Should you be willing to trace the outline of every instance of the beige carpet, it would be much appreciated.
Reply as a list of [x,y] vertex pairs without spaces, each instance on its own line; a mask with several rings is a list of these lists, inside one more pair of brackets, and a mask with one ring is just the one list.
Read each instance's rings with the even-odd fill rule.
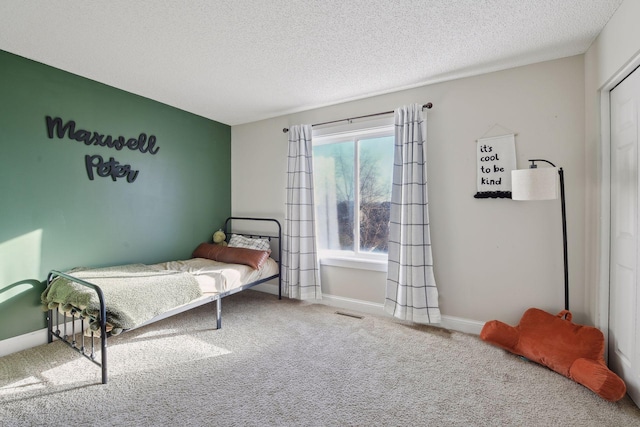
[[329,307],[286,300],[252,290],[223,299],[223,328],[216,332],[213,303],[109,340],[109,384],[100,385],[100,369],[58,342],[0,358],[0,426],[64,425],[123,426],[438,426],[640,426],[640,410],[627,398],[613,404],[603,400],[589,390],[541,366],[526,361],[487,344],[475,336],[428,327],[408,325],[388,318],[365,315],[364,320],[341,316]]

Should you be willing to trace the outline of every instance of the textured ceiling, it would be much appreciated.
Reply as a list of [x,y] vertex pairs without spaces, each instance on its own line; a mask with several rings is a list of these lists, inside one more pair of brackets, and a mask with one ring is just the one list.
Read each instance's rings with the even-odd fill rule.
[[213,0],[121,0],[99,1],[73,0],[1,0],[0,5],[0,49],[34,60],[231,125],[239,124],[426,84],[584,53],[623,0]]

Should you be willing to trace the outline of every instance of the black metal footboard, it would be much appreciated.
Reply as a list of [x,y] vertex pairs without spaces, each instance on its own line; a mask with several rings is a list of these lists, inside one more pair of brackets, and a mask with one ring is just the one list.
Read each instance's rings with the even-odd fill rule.
[[[58,271],[52,270],[48,276],[47,282],[48,286],[56,277],[62,277],[94,290],[98,296],[100,305],[99,318],[89,318],[82,315],[81,310],[73,308],[67,313],[63,312],[58,308],[48,310],[48,342],[51,343],[54,336],[95,364],[102,367],[102,384],[107,384],[107,342],[106,319],[106,309],[103,292],[98,286],[93,284]],[[88,338],[84,334],[85,326],[85,321],[95,321],[99,322],[100,328],[100,351],[101,361],[96,360],[94,334],[93,330]],[[90,339],[90,346],[85,346],[85,338]],[[78,333],[80,336],[80,342],[78,339]],[[78,320],[80,325],[77,327]]]

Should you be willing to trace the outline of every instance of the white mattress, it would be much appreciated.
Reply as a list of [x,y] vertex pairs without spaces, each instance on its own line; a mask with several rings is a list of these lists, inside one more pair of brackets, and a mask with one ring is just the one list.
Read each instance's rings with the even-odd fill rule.
[[225,292],[273,275],[278,274],[278,263],[270,257],[258,271],[248,266],[240,264],[229,264],[202,258],[187,259],[189,260],[171,261],[152,265],[149,267],[161,270],[166,270],[184,272],[192,274],[199,284],[204,296]]

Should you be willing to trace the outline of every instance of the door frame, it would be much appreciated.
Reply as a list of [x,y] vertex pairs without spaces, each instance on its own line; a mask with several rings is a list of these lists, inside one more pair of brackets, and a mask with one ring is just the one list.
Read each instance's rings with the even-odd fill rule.
[[605,339],[605,352],[604,357],[608,362],[609,330],[610,279],[611,209],[611,170],[610,166],[611,156],[611,125],[610,92],[640,65],[640,53],[638,53],[600,88],[600,145],[599,180],[601,184],[599,201],[600,205],[599,238],[599,274],[596,294],[595,319],[595,326],[603,332]]

